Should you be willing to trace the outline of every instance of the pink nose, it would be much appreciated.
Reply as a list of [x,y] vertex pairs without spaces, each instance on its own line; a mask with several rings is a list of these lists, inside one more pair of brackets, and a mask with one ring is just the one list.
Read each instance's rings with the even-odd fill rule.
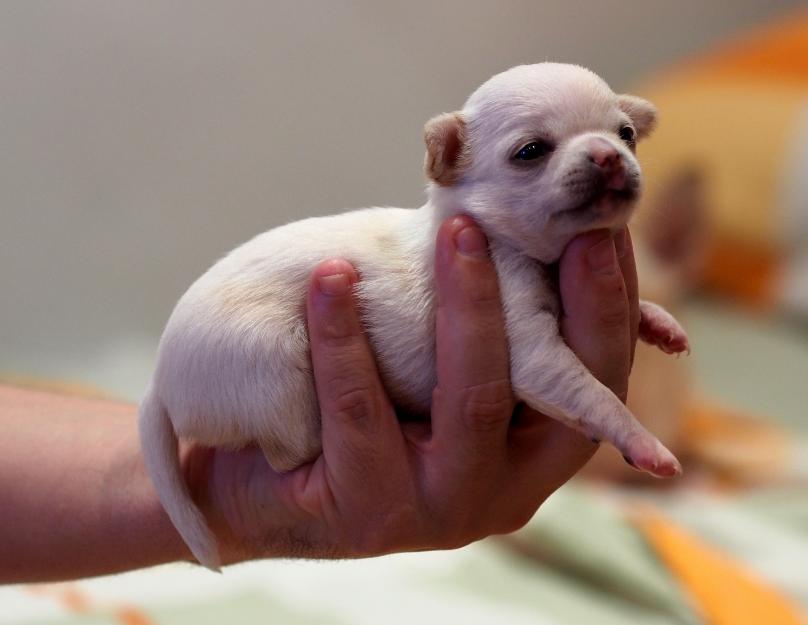
[[606,188],[619,190],[625,187],[626,178],[622,160],[620,155],[616,148],[607,140],[599,137],[593,137],[588,143],[589,159],[602,170],[605,177],[606,184]]

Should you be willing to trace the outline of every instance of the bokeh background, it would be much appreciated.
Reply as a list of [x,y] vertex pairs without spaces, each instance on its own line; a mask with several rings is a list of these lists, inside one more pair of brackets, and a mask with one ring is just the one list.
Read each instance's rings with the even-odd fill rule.
[[[122,2],[0,2],[0,376],[19,384],[61,384],[137,401],[149,378],[159,334],[179,294],[219,256],[260,231],[296,219],[371,205],[419,206],[424,198],[422,125],[433,114],[458,108],[478,83],[515,64],[552,60],[580,63],[601,75],[618,91],[633,91],[654,100],[660,108],[660,132],[638,151],[649,185],[635,229],[644,291],[679,312],[692,336],[693,356],[674,362],[643,350],[631,391],[634,409],[689,461],[689,478],[666,490],[636,478],[604,450],[583,478],[554,497],[521,535],[447,554],[400,556],[361,563],[311,564],[273,562],[239,567],[221,578],[181,565],[66,586],[0,590],[0,623],[126,622],[161,623],[427,623],[463,620],[473,623],[785,623],[808,607],[808,504],[805,497],[808,351],[808,12],[795,0],[536,2]],[[737,616],[724,613],[742,593],[755,598]],[[742,582],[704,582],[692,569]],[[82,615],[70,607],[69,593],[84,598]],[[635,510],[653,510],[638,521]]]

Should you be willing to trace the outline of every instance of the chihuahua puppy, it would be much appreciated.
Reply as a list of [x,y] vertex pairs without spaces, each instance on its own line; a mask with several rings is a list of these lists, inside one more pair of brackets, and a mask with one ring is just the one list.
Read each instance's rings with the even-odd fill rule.
[[[574,236],[593,229],[625,227],[640,192],[641,176],[634,145],[651,131],[657,118],[654,106],[638,97],[615,94],[596,74],[575,65],[543,63],[516,67],[491,78],[471,95],[462,110],[433,117],[425,126],[428,201],[420,209],[374,208],[292,223],[261,234],[230,253],[196,281],[180,299],[161,338],[156,370],[140,408],[139,424],[145,462],[166,511],[197,559],[211,569],[220,566],[216,541],[183,481],[178,456],[178,436],[207,445],[235,448],[258,443],[274,470],[287,471],[315,458],[321,450],[320,419],[311,367],[305,317],[305,301],[310,273],[318,262],[336,256],[350,261],[362,276],[356,292],[385,387],[396,405],[410,413],[428,415],[435,382],[435,336],[434,251],[437,228],[448,216],[464,210],[485,230],[499,279],[510,349],[511,379],[515,398],[594,439],[611,442],[634,467],[663,478],[682,471],[676,458],[634,418],[621,401],[589,372],[562,339],[559,329],[559,299],[548,271]],[[677,322],[658,305],[641,303],[641,338],[671,353],[687,349],[687,337]]]

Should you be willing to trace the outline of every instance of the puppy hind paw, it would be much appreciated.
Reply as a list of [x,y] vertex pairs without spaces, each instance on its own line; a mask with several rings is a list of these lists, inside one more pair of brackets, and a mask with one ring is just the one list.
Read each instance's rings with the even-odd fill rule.
[[667,354],[673,354],[690,353],[690,347],[687,334],[675,318],[663,308],[650,302],[640,301],[640,313],[639,338],[648,344],[656,346]]

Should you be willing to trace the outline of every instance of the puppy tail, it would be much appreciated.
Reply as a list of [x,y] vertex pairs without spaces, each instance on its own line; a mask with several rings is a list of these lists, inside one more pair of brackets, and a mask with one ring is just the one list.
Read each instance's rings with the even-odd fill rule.
[[155,486],[159,498],[170,519],[198,561],[207,568],[219,572],[221,564],[216,538],[208,526],[205,517],[193,501],[181,471],[178,450],[178,439],[167,411],[153,391],[150,388],[140,406],[139,417],[139,427],[142,451],[147,469]]

